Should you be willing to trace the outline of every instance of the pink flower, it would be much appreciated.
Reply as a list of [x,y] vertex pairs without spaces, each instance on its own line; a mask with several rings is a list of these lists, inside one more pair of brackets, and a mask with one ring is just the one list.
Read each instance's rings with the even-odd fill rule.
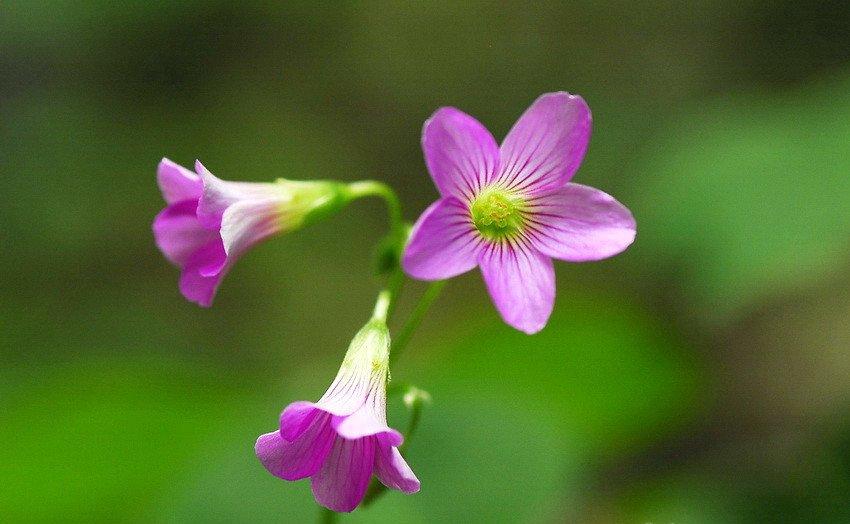
[[635,221],[627,208],[602,191],[570,182],[584,156],[590,136],[591,118],[589,109],[582,98],[564,91],[540,96],[514,125],[500,146],[484,126],[472,117],[454,108],[447,107],[437,110],[424,125],[422,143],[426,164],[441,197],[421,215],[414,227],[403,257],[403,267],[409,275],[422,280],[440,280],[456,276],[479,266],[493,302],[506,323],[529,334],[539,332],[547,322],[554,304],[555,280],[552,258],[574,262],[595,261],[620,253],[633,242],[636,232]]
[[300,227],[322,212],[338,208],[343,197],[339,185],[325,181],[291,181],[280,179],[272,183],[229,182],[218,179],[196,160],[194,173],[164,158],[158,166],[158,182],[167,206],[153,221],[153,230],[156,243],[167,259],[182,269],[179,285],[182,294],[189,300],[205,307],[210,306],[220,282],[237,259],[252,246],[274,234]]
[[280,418],[279,430],[259,436],[255,446],[257,456],[268,471],[279,478],[292,481],[310,477],[313,494],[318,503],[334,511],[349,512],[356,508],[364,497],[373,472],[385,486],[410,494],[419,491],[420,483],[397,449],[403,442],[402,434],[386,425],[386,386],[388,370],[389,336],[384,322],[372,320],[354,337],[334,382],[318,402],[297,401],[287,406]]

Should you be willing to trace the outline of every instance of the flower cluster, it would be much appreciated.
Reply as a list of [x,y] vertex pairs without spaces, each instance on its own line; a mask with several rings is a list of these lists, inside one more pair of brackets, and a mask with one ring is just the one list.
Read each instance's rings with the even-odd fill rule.
[[[416,279],[442,281],[479,267],[495,307],[507,324],[529,335],[545,327],[554,305],[556,283],[552,259],[579,262],[600,260],[622,252],[633,242],[637,228],[629,210],[601,190],[570,182],[587,150],[591,125],[590,110],[581,97],[560,91],[543,95],[530,105],[499,146],[487,129],[474,118],[452,107],[439,108],[423,125],[422,144],[426,165],[440,196],[410,228],[402,223],[398,201],[391,189],[377,182],[294,181],[281,179],[267,183],[220,181],[197,161],[194,173],[164,158],[158,168],[158,182],[167,205],[152,224],[155,240],[165,257],[181,269],[179,289],[188,300],[209,307],[223,278],[238,258],[256,244],[276,234],[298,228],[336,212],[353,199],[371,195],[387,199],[393,229],[385,242],[385,253],[392,253],[387,288],[381,292],[372,319],[354,336],[334,382],[317,402],[297,401],[283,409],[277,429],[256,439],[255,455],[271,474],[288,481],[310,478],[315,501],[333,511],[348,512],[359,506],[368,492],[380,493],[380,484],[371,484],[373,476],[386,488],[414,494],[421,484],[399,451],[405,437],[387,424],[386,407],[391,343],[386,320],[404,273]],[[409,408],[416,411],[428,394],[412,387],[404,397]],[[421,303],[426,309],[436,296],[427,292]],[[409,337],[409,329],[393,349],[397,353]],[[419,413],[412,414],[408,436]],[[407,325],[415,327],[418,321],[414,315]]]

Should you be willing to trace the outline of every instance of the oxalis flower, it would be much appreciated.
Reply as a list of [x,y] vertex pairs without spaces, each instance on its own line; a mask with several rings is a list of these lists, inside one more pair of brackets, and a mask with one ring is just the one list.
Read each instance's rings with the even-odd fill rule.
[[574,262],[595,261],[620,253],[633,242],[636,232],[635,221],[627,208],[602,191],[570,182],[584,156],[590,136],[591,118],[589,108],[581,97],[564,92],[544,94],[532,104],[514,125],[500,146],[484,126],[472,117],[454,108],[446,107],[437,110],[423,127],[422,144],[427,167],[441,197],[425,211],[415,224],[403,256],[403,268],[412,277],[424,280],[440,280],[456,276],[479,266],[493,302],[506,323],[529,334],[536,333],[544,327],[552,311],[555,295],[555,280],[552,258]]
[[252,246],[274,234],[295,229],[342,206],[345,196],[344,186],[328,181],[293,181],[280,179],[271,183],[229,182],[218,179],[197,160],[194,172],[164,158],[158,166],[158,183],[167,206],[153,221],[153,230],[156,243],[167,259],[182,269],[179,284],[180,291],[190,301],[209,308],[221,281],[235,261]]
[[372,319],[354,338],[333,383],[318,402],[297,401],[287,406],[281,415],[279,430],[259,436],[255,446],[257,456],[268,471],[279,478],[292,481],[310,477],[313,494],[318,503],[334,511],[349,512],[356,508],[363,499],[373,473],[386,487],[409,493],[418,492],[420,483],[397,449],[403,442],[402,434],[386,425],[386,387],[388,372],[389,336],[385,322]]

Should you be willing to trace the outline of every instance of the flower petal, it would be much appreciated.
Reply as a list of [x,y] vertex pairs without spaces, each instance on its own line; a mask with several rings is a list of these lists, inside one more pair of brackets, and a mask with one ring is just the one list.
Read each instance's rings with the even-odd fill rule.
[[207,308],[211,305],[218,286],[229,268],[229,262],[220,239],[216,239],[196,250],[187,260],[180,277],[179,288],[185,298]]
[[514,125],[502,143],[500,150],[502,164],[499,182],[510,188],[534,194],[560,188],[568,182],[576,172],[586,152],[591,130],[591,116],[589,108],[581,97],[564,92],[543,94],[530,106]]
[[529,202],[529,235],[535,247],[545,255],[567,261],[578,262],[600,260],[620,253],[632,243],[636,234],[635,220],[628,209],[611,196],[601,191],[587,186],[571,183],[558,191],[535,198]]
[[195,168],[203,183],[203,192],[198,204],[197,212],[197,216],[200,221],[205,227],[213,229],[219,229],[223,215],[227,207],[238,201],[240,197],[233,190],[230,183],[217,178],[198,161],[196,161]]
[[258,457],[269,472],[278,477],[290,481],[297,480],[314,475],[322,466],[331,450],[336,437],[330,422],[330,415],[323,413],[315,418],[305,432],[296,440],[292,442],[285,440],[279,432],[275,432],[263,435],[256,441],[255,450]]
[[348,440],[338,437],[334,441],[333,448],[319,471],[312,478],[311,486],[315,498],[318,503],[334,511],[341,512],[349,512],[355,509],[362,500],[364,496],[373,472],[376,441],[375,437],[368,437],[356,440]]
[[320,409],[336,416],[347,416],[358,410],[363,404],[367,398],[370,386],[369,377],[369,370],[359,366],[347,367],[344,362],[334,381],[316,405]]
[[375,461],[375,473],[379,480],[388,488],[399,490],[407,494],[418,492],[420,489],[420,482],[409,466],[401,455],[397,447],[379,444],[376,452]]
[[369,436],[378,436],[381,442],[393,446],[401,446],[404,437],[396,430],[388,426],[382,415],[377,413],[377,409],[385,410],[385,406],[375,406],[368,401],[355,412],[347,417],[335,419],[334,424],[337,434],[348,440],[354,440]]
[[203,226],[214,230],[220,227],[226,209],[237,202],[245,200],[261,200],[276,199],[282,202],[291,200],[292,196],[281,185],[273,183],[236,182],[220,180],[202,165],[200,161],[196,161],[195,168],[203,183],[203,191],[198,204],[197,215]]
[[222,216],[221,221],[220,233],[225,252],[230,256],[238,256],[246,251],[252,246],[282,230],[282,224],[279,210],[283,202],[277,199],[265,199],[263,200],[246,200],[237,202],[227,207]]
[[488,130],[474,118],[455,108],[444,107],[437,110],[424,124],[422,135],[422,145],[427,167],[442,197],[452,196],[468,200],[481,188],[493,180],[498,172],[499,151],[494,139]]
[[280,432],[282,437],[286,440],[290,442],[297,440],[312,423],[322,412],[314,403],[305,401],[299,401],[289,404],[283,411],[280,418]]
[[530,334],[540,331],[546,324],[553,308],[555,293],[555,278],[553,265],[551,259],[521,241],[509,242],[490,245],[483,253],[480,264],[482,273],[489,292],[497,309],[506,323],[517,329]]
[[390,342],[388,330],[385,323],[369,321],[352,339],[339,370],[333,382],[316,404],[317,407],[336,416],[344,417],[352,414],[372,399],[383,398],[381,406],[385,408],[385,392],[388,368],[389,348]]
[[185,265],[190,256],[201,247],[217,238],[215,231],[211,231],[202,227],[196,216],[197,201],[185,200],[170,205],[157,215],[153,223],[153,231],[156,244],[168,260],[178,266]]
[[445,198],[434,203],[422,214],[415,224],[409,241],[405,249],[402,262],[405,271],[414,278],[425,280],[438,280],[450,278],[471,270],[477,265],[478,256],[483,246],[483,242],[473,225],[467,206],[456,198]]
[[281,436],[279,431],[275,431],[259,436],[255,444],[255,453],[263,465],[269,472],[278,477],[281,477],[281,458],[287,443]]
[[158,166],[157,175],[157,181],[165,201],[170,204],[186,200],[198,200],[202,194],[203,186],[200,177],[191,171],[177,164],[166,158],[163,158]]

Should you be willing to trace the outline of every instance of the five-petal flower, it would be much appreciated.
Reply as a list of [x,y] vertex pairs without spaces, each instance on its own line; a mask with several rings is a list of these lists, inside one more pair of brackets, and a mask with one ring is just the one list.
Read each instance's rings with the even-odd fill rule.
[[453,277],[479,266],[494,304],[506,323],[529,334],[537,332],[545,326],[552,311],[555,295],[555,278],[552,258],[575,262],[593,261],[619,254],[633,242],[636,232],[635,221],[626,207],[602,191],[570,182],[584,156],[590,136],[591,118],[589,109],[582,98],[563,91],[540,96],[517,121],[499,147],[486,128],[472,117],[454,108],[439,108],[423,127],[422,144],[427,167],[441,197],[423,213],[415,224],[403,256],[403,267],[409,275],[422,280],[439,280]]

